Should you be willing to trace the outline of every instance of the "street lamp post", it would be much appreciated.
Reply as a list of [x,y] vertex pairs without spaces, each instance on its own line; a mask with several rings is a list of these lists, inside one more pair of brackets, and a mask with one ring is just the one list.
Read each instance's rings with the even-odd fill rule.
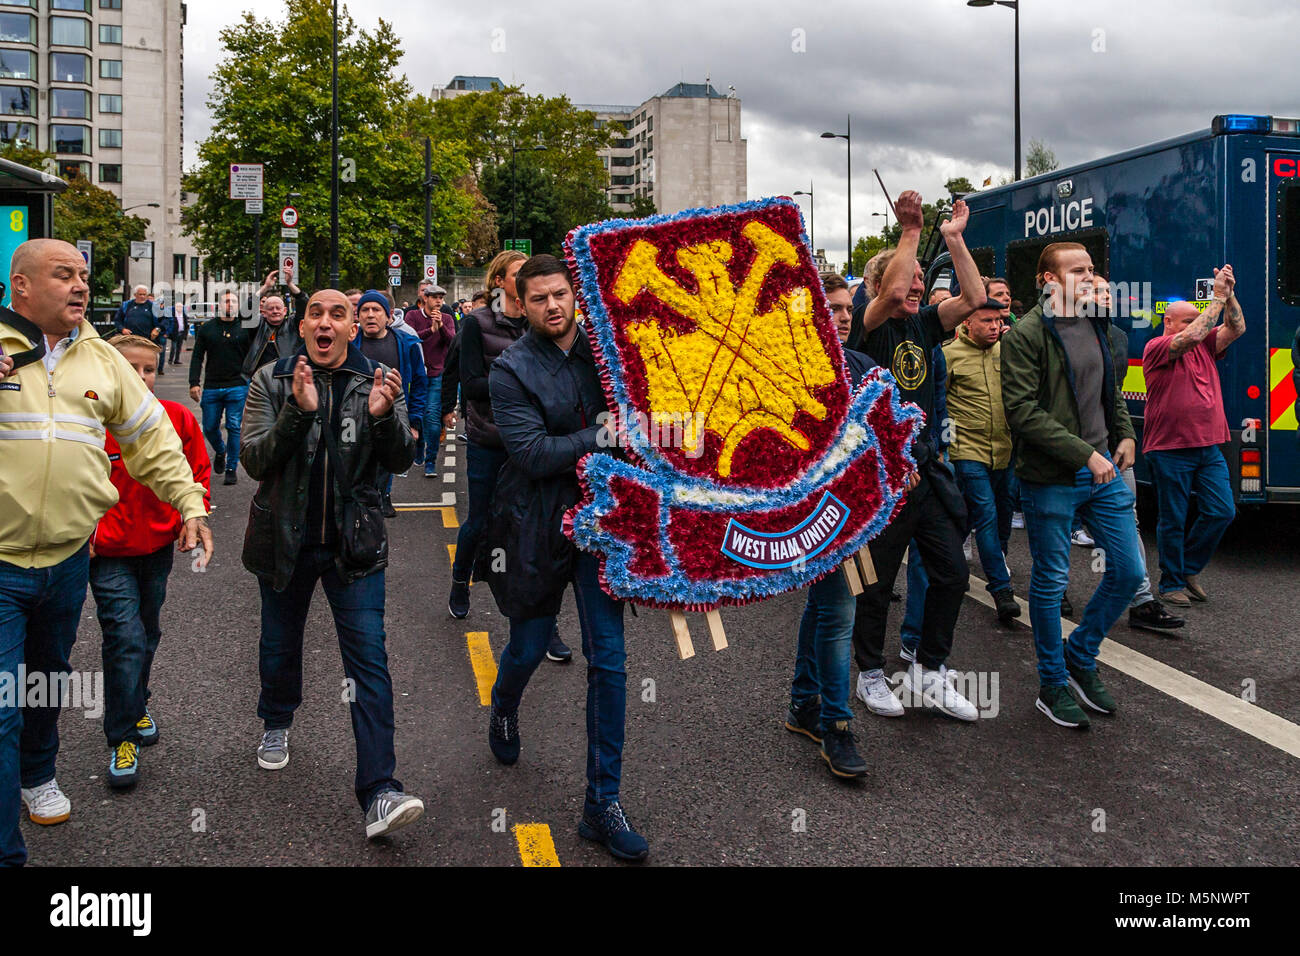
[[873,212],[872,215],[874,217],[883,215],[885,219],[884,229],[884,233],[887,233],[889,229],[888,214],[888,209],[887,207],[884,213],[877,212]]
[[812,180],[808,191],[795,191],[792,195],[797,196],[808,195],[810,202],[810,243],[815,254],[816,249],[815,238],[815,200]]
[[511,152],[511,216],[512,220],[511,239],[511,247],[513,249],[517,236],[516,201],[516,162],[515,157],[518,151],[522,150],[529,151],[541,151],[547,148],[540,144],[525,147],[521,147],[512,142],[510,146]]
[[[123,295],[124,299],[130,295],[129,284],[129,243],[123,261]],[[160,208],[161,204],[157,202],[135,204],[122,210],[124,215],[134,209],[139,208]],[[151,249],[151,268],[150,291],[153,291],[155,272],[156,242]]]
[[1019,21],[1019,0],[967,0],[967,5],[975,8],[996,5],[1012,8],[1014,15],[1014,129],[1015,151],[1015,181],[1021,180],[1021,115]]
[[847,214],[848,218],[847,231],[846,271],[851,271],[853,246],[852,241],[852,192],[851,169],[851,114],[846,117],[846,132],[842,134],[827,131],[821,134],[821,138],[841,138],[846,141],[847,177]]
[[338,88],[338,2],[334,0],[332,7],[332,58],[331,163],[332,174],[331,187],[331,233],[330,256],[330,287],[338,290],[340,281],[338,248],[339,242],[339,171]]

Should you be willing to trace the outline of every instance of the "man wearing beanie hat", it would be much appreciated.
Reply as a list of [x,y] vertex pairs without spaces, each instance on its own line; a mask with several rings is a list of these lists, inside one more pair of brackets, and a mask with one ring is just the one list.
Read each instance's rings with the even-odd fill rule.
[[[404,395],[407,404],[412,435],[418,445],[427,389],[426,373],[421,344],[417,336],[388,326],[393,307],[386,293],[371,289],[362,294],[357,303],[357,314],[360,330],[357,345],[367,358],[398,370],[402,380]],[[380,475],[383,492],[383,510],[386,517],[397,516],[391,500],[392,475]]]

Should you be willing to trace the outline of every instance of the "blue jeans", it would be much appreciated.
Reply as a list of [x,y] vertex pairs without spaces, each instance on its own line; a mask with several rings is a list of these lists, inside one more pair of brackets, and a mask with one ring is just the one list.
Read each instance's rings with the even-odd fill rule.
[[[1094,484],[1091,472],[1085,466],[1076,473],[1074,485],[1049,485],[1022,480],[1022,502],[1032,561],[1028,604],[1037,655],[1040,684],[1057,687],[1067,683],[1066,661],[1075,668],[1092,671],[1102,639],[1130,604],[1143,579],[1143,565],[1139,557],[1140,543],[1132,513],[1135,497],[1119,477],[1104,484]],[[1086,607],[1080,624],[1073,630],[1063,648],[1059,604],[1068,584],[1072,530],[1078,514],[1086,522],[1106,560],[1102,579]]]
[[791,699],[796,709],[820,694],[823,726],[830,722],[853,719],[849,704],[852,631],[857,603],[839,569],[810,586],[806,606],[800,624]]
[[166,596],[167,580],[173,565],[173,546],[167,545],[152,554],[126,557],[96,557],[90,561],[90,584],[103,637],[102,658],[105,676],[104,729],[110,748],[128,740],[139,743],[142,737],[135,723],[144,716],[149,695],[149,675],[160,637],[160,612]]
[[[598,560],[590,554],[578,551],[574,564],[573,589],[581,628],[582,651],[588,663],[586,713],[587,750],[585,814],[596,815],[619,797],[626,712],[626,681],[623,604],[610,598],[600,587]],[[516,712],[530,678],[544,657],[554,632],[556,619],[554,615],[535,618],[510,618],[510,639],[500,658],[497,678],[492,691],[493,707],[508,714]]]
[[[1218,446],[1207,447],[1148,452],[1146,456],[1155,483],[1159,507],[1157,530],[1157,544],[1161,574],[1159,589],[1162,594],[1186,588],[1188,576],[1195,576],[1204,570],[1235,515],[1235,509],[1227,465]],[[1198,514],[1190,529],[1186,526],[1191,491],[1197,494]]]
[[925,569],[918,547],[914,540],[908,545],[907,558],[907,588],[904,617],[900,630],[900,640],[903,647],[915,651],[920,645],[925,606],[929,583],[929,576]]
[[499,471],[508,458],[504,449],[492,448],[470,441],[467,448],[467,471],[468,503],[467,516],[458,533],[456,555],[452,571],[453,581],[468,582],[472,571],[476,552],[486,530],[488,515]]
[[75,639],[87,588],[89,553],[84,545],[76,554],[49,568],[23,568],[0,559],[0,865],[21,866],[28,857],[18,824],[21,810],[20,787],[32,788],[53,779],[58,748],[58,705],[18,709],[26,688],[19,683],[20,666],[25,664],[27,674],[56,675],[70,671],[68,659]]
[[366,811],[377,794],[385,789],[403,790],[395,774],[393,694],[386,653],[384,623],[385,599],[385,574],[380,570],[347,584],[336,571],[333,551],[316,548],[302,550],[285,592],[275,592],[266,581],[261,581],[261,637],[259,647],[261,690],[257,711],[267,730],[288,728],[302,699],[302,664],[304,627],[316,582],[320,580],[334,618],[344,669],[353,694],[349,707],[357,755],[354,789],[361,808]]
[[[959,460],[952,462],[967,506],[975,542],[987,581],[986,589],[992,594],[1010,588],[1010,578],[1005,559],[1004,547],[1010,530],[1009,489],[1010,469],[993,469],[981,462]],[[1003,525],[1007,530],[1007,535],[1002,534]]]
[[441,375],[428,377],[426,393],[426,403],[418,451],[418,460],[425,462],[427,468],[431,465],[436,466],[436,456],[442,428],[441,411]]
[[[213,449],[214,457],[226,453],[226,470],[235,471],[238,461],[244,406],[248,391],[247,385],[227,388],[207,388],[202,391],[201,400],[202,429],[205,437]],[[223,443],[220,428],[223,413],[225,417],[227,441]]]

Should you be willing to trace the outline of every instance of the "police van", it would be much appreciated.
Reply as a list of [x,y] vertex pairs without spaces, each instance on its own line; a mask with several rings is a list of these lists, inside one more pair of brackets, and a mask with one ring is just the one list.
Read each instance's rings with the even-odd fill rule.
[[[1003,276],[1026,312],[1036,304],[1035,269],[1040,252],[1049,242],[1076,241],[1088,248],[1097,271],[1111,282],[1116,325],[1129,335],[1129,365],[1122,386],[1141,443],[1146,391],[1141,358],[1147,342],[1163,333],[1162,318],[1170,301],[1189,300],[1202,310],[1210,303],[1214,268],[1231,262],[1247,328],[1219,365],[1231,441],[1223,448],[1239,503],[1300,502],[1300,434],[1297,430],[1297,330],[1300,325],[1300,120],[1254,115],[1220,115],[1204,130],[1017,182],[964,195],[972,215],[964,237],[983,276]],[[944,283],[952,268],[936,229],[929,245],[927,287]],[[1147,482],[1150,476],[1139,454],[1137,480]]]

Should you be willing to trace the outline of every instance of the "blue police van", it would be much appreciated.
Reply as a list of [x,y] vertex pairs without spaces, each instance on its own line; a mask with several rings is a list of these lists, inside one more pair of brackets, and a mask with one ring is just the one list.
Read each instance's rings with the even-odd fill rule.
[[[1122,386],[1141,441],[1146,391],[1141,359],[1146,342],[1163,333],[1162,318],[1169,301],[1189,300],[1202,309],[1210,302],[1213,268],[1231,263],[1248,331],[1229,348],[1220,366],[1224,403],[1232,440],[1224,449],[1238,503],[1300,502],[1300,435],[1297,431],[1297,330],[1300,325],[1300,120],[1254,115],[1220,115],[1204,130],[964,196],[972,214],[964,237],[983,275],[1004,277],[1026,312],[1037,302],[1035,268],[1041,250],[1051,242],[1076,241],[1088,248],[1097,272],[1110,280],[1116,312],[1114,323],[1129,335],[1129,369]],[[927,287],[942,283],[952,264],[936,229],[928,256]],[[1148,471],[1139,455],[1137,478],[1149,482]]]

